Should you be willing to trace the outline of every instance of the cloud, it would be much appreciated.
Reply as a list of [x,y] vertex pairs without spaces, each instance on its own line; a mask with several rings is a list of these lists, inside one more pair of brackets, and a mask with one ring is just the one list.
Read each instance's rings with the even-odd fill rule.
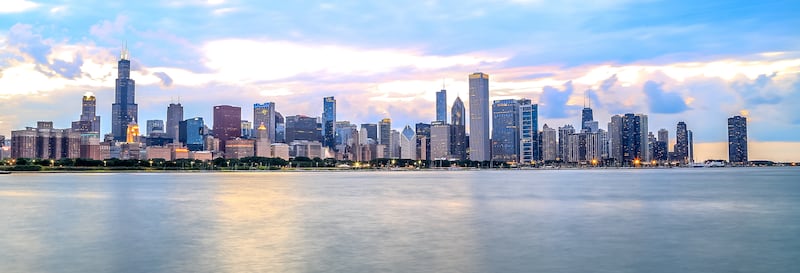
[[9,13],[19,13],[28,11],[36,8],[41,5],[33,1],[24,0],[4,0],[2,4],[0,4],[0,14]]
[[417,51],[390,49],[366,49],[334,45],[307,44],[284,41],[260,41],[233,39],[231,40],[219,40],[206,43],[203,49],[208,67],[216,70],[220,79],[231,82],[245,82],[272,81],[300,75],[345,76],[360,76],[385,74],[402,69],[411,68],[417,71],[428,71],[456,67],[474,67],[478,65],[502,62],[505,58],[488,56],[479,53],[448,56],[430,55]]
[[648,80],[643,87],[644,91],[647,96],[648,103],[650,110],[650,112],[655,113],[671,114],[684,112],[689,109],[683,99],[679,94],[667,92],[663,89],[663,84]]
[[780,102],[781,98],[776,90],[774,90],[773,79],[777,76],[777,72],[773,72],[771,75],[761,74],[755,79],[751,81],[747,80],[742,80],[731,83],[731,87],[742,97],[748,105],[771,104],[776,104]]
[[161,86],[166,88],[172,86],[173,80],[167,73],[159,71],[160,72],[154,72],[153,75],[157,77],[161,80]]
[[[57,58],[50,55],[54,53],[53,46],[55,43],[53,40],[43,39],[41,35],[35,33],[31,25],[21,24],[16,24],[10,28],[8,36],[8,44],[17,49],[23,54],[33,59],[37,69],[41,72],[49,76],[59,75],[64,78],[71,79],[78,77],[81,73],[81,67],[84,63],[81,54],[66,56],[56,56],[62,58]],[[72,59],[71,61],[66,59]]]
[[108,20],[104,20],[96,24],[91,26],[89,32],[94,36],[105,42],[114,43],[118,43],[121,41],[115,40],[114,35],[119,34],[124,34],[129,18],[125,15],[118,15],[113,22]]
[[567,81],[564,85],[564,90],[560,90],[551,86],[545,86],[539,100],[542,105],[540,106],[540,110],[545,118],[564,118],[568,117],[566,110],[569,108],[566,104],[573,92],[573,86],[572,81]]

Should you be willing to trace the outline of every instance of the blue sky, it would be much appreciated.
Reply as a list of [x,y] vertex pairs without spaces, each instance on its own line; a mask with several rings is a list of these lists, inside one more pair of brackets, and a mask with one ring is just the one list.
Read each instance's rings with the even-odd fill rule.
[[745,112],[750,122],[751,157],[800,161],[800,71],[800,17],[800,4],[795,1],[573,1],[513,0],[388,2],[341,1],[329,2],[295,1],[276,2],[216,0],[149,1],[145,2],[6,0],[0,11],[0,134],[9,135],[12,130],[34,125],[36,120],[52,120],[61,128],[79,116],[81,94],[95,92],[104,130],[109,129],[116,61],[122,42],[127,41],[133,59],[141,119],[164,119],[167,104],[178,97],[186,108],[186,116],[203,116],[210,121],[212,104],[242,105],[244,119],[252,119],[252,103],[274,100],[280,113],[320,116],[323,96],[337,97],[339,119],[362,123],[392,117],[395,128],[434,118],[434,94],[445,82],[450,104],[458,94],[467,103],[467,74],[480,70],[491,75],[491,99],[529,98],[541,105],[540,126],[577,125],[584,94],[588,91],[596,117],[604,128],[611,115],[633,112],[650,114],[650,131],[667,128],[674,138],[675,123],[685,121],[694,132],[700,158],[725,158],[726,117]]

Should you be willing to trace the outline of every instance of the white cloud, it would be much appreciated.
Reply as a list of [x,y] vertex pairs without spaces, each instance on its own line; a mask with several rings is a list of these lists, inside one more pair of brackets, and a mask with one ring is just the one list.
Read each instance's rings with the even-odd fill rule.
[[28,11],[36,8],[41,5],[33,1],[23,0],[5,0],[0,6],[0,14],[5,13],[18,13]]
[[426,71],[465,66],[473,66],[483,63],[497,63],[506,59],[502,57],[483,56],[479,54],[447,56],[426,55],[416,51],[389,49],[363,49],[333,45],[317,45],[296,43],[284,41],[269,41],[263,42],[247,40],[219,40],[207,43],[203,48],[207,61],[207,66],[218,71],[219,79],[231,82],[246,82],[278,80],[300,75],[321,76],[359,76],[383,74],[405,69]]

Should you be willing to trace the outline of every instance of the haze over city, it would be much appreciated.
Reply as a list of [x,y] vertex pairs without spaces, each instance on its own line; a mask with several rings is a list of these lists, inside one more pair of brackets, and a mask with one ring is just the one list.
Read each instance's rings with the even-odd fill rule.
[[[435,119],[435,92],[446,86],[449,106],[459,96],[468,106],[467,75],[479,70],[491,75],[489,99],[528,98],[539,105],[539,126],[580,125],[580,109],[589,102],[603,128],[611,115],[632,112],[648,114],[650,132],[665,128],[674,133],[676,123],[683,120],[694,133],[695,159],[726,158],[727,117],[740,114],[747,116],[751,160],[800,161],[800,79],[800,36],[796,29],[800,7],[791,1],[743,2],[718,1],[681,5],[673,1],[596,1],[592,3],[525,1],[427,1],[411,4],[342,2],[330,3],[265,3],[241,1],[170,1],[130,5],[115,3],[10,0],[0,7],[0,98],[0,136],[42,120],[52,120],[57,127],[67,127],[80,113],[80,97],[87,91],[97,95],[99,117],[111,117],[117,59],[126,40],[132,63],[131,78],[136,80],[140,120],[164,119],[169,102],[181,101],[186,117],[211,117],[212,105],[225,104],[242,106],[242,117],[252,116],[251,104],[273,100],[281,114],[322,115],[322,97],[335,96],[338,104],[337,119],[359,123],[391,118],[395,129]],[[104,118],[102,128],[110,129],[111,118]]]

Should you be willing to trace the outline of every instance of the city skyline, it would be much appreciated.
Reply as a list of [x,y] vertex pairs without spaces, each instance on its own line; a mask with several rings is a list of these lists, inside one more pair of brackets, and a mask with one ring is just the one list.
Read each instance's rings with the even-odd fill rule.
[[[257,20],[242,7],[254,4],[220,1],[138,5],[121,8],[110,4],[92,4],[97,13],[73,5],[15,1],[0,9],[0,53],[3,70],[0,80],[0,98],[6,106],[0,116],[0,135],[9,136],[11,130],[32,126],[37,120],[52,120],[57,128],[68,128],[80,113],[74,99],[87,91],[95,93],[103,134],[112,127],[111,103],[119,51],[127,39],[131,54],[131,79],[135,79],[140,126],[147,120],[164,119],[166,106],[177,99],[185,106],[185,117],[211,117],[212,106],[224,104],[242,107],[242,117],[248,120],[251,103],[274,102],[281,114],[321,116],[320,97],[336,96],[339,120],[372,123],[391,117],[393,129],[434,120],[435,93],[445,81],[448,107],[458,96],[469,106],[468,85],[464,75],[478,70],[491,75],[489,100],[529,98],[540,107],[539,124],[556,128],[570,123],[578,129],[585,92],[595,118],[602,126],[615,114],[642,113],[649,115],[649,130],[655,133],[660,128],[674,129],[677,122],[685,121],[694,133],[695,158],[727,158],[726,118],[743,113],[748,119],[749,159],[797,160],[800,118],[793,110],[799,98],[797,33],[789,28],[797,19],[777,16],[798,10],[794,4],[778,2],[750,3],[710,2],[699,11],[690,12],[679,4],[651,3],[635,6],[625,2],[587,5],[568,12],[559,4],[518,1],[479,5],[472,1],[458,5],[444,2],[436,3],[420,15],[410,15],[412,9],[382,6],[338,5],[306,7],[333,22],[333,26],[355,26],[345,15],[357,10],[385,14],[390,10],[407,15],[405,21],[392,21],[382,26],[400,33],[383,43],[361,36],[376,30],[355,28],[341,38],[324,35],[294,20],[282,24],[298,24],[300,37],[268,30],[224,32],[235,28],[231,18]],[[619,22],[592,20],[595,29],[578,24],[559,27],[557,23],[573,17],[571,12],[601,19],[615,17]],[[208,36],[200,37],[197,31],[177,26],[197,20],[191,16],[209,13]],[[478,5],[483,13],[459,19],[425,17],[436,10],[445,17],[459,13],[442,9],[459,9]],[[471,25],[492,28],[480,42],[462,47],[482,35],[451,36],[447,33],[469,31]],[[171,10],[191,15],[168,24],[162,20],[148,20],[148,10],[155,16]],[[274,7],[277,15],[298,14],[297,9],[285,4]],[[534,47],[520,47],[529,35],[552,38],[541,40]],[[664,9],[649,20],[631,12]],[[426,22],[436,26],[429,32],[415,30]],[[725,30],[715,39],[703,40],[713,30]],[[540,12],[552,17],[525,20]],[[491,19],[502,12],[510,12],[507,19]],[[637,22],[634,27],[621,27],[620,22]],[[505,38],[492,33],[509,28]],[[25,2],[27,9],[10,7]],[[624,47],[630,41],[638,50]],[[576,40],[569,34],[585,34]],[[443,39],[424,39],[426,35]]]

